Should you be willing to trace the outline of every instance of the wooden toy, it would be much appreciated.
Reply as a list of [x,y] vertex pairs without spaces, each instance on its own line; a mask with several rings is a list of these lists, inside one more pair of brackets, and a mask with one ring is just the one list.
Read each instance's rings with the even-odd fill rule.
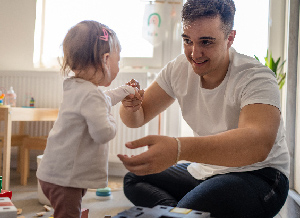
[[52,208],[47,205],[45,205],[43,206],[46,212],[49,212],[51,209]]

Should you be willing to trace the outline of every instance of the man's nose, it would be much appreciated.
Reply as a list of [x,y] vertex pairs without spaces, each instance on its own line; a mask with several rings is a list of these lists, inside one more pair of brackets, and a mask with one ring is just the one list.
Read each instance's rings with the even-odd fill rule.
[[192,48],[192,54],[191,54],[194,60],[195,59],[200,58],[204,56],[203,51],[203,49],[198,45],[194,45]]

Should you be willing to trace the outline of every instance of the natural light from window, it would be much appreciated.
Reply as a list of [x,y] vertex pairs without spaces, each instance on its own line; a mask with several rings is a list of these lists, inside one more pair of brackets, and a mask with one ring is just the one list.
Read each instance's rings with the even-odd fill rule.
[[[154,46],[149,43],[142,35],[143,20],[146,1],[138,0],[112,0],[108,1],[90,0],[74,0],[70,1],[66,0],[37,0],[37,13],[35,35],[34,58],[34,63],[36,67],[43,67],[50,68],[54,66],[58,66],[57,57],[62,55],[61,44],[65,35],[70,27],[83,20],[95,20],[106,24],[116,32],[120,40],[122,47],[121,57],[144,57],[148,58],[153,56],[153,52]],[[268,45],[268,16],[269,0],[236,0],[236,15],[234,28],[238,31],[233,46],[238,52],[254,57],[255,54],[263,63]],[[45,18],[43,23],[42,14],[43,2],[45,5]]]
[[[142,37],[143,11],[144,13],[145,3],[140,0],[129,0],[131,1],[119,0],[102,1],[96,0],[74,0],[70,1],[66,0],[63,1],[59,0],[37,0],[37,16],[35,34],[34,63],[38,65],[41,57],[43,63],[48,63],[49,66],[57,64],[57,57],[62,55],[61,44],[69,28],[83,20],[95,20],[108,26],[116,32],[121,43],[122,47],[121,57],[152,57],[153,53],[153,46]],[[42,7],[43,1],[45,4],[45,21],[44,26],[42,23]],[[44,36],[42,44],[41,42],[41,30],[42,26],[44,27]],[[41,48],[41,43],[42,45],[42,55],[40,54]]]

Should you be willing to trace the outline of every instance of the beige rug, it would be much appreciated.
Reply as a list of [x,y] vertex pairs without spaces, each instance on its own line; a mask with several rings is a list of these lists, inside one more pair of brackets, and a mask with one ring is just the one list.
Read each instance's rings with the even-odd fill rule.
[[[118,191],[123,190],[123,183],[119,182],[116,182],[108,181],[108,187],[111,188],[111,191]],[[95,191],[96,193],[97,189],[87,189],[90,191]]]

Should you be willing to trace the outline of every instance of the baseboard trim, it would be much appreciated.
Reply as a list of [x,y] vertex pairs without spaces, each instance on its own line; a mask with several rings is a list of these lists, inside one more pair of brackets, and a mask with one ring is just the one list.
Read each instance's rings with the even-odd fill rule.
[[300,194],[298,193],[294,190],[290,189],[289,192],[289,197],[291,197],[300,207]]
[[123,163],[119,162],[121,163],[113,162],[109,162],[108,171],[109,176],[113,176],[124,177],[125,175],[128,171],[123,164]]

